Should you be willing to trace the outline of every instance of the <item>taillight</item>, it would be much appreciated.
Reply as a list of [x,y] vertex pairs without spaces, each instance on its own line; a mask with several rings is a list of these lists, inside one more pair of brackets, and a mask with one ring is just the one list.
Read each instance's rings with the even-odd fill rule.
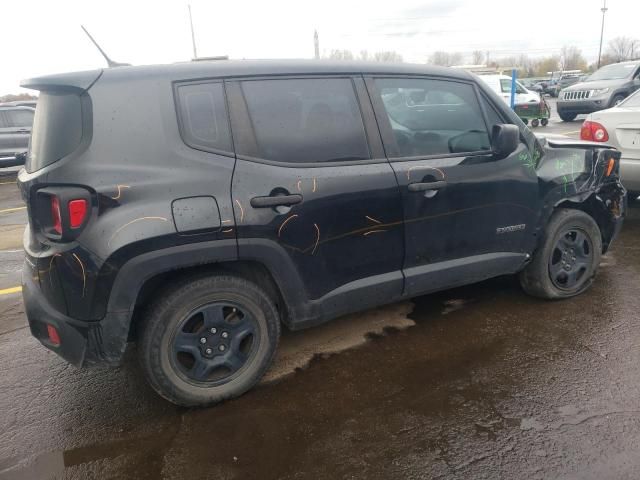
[[54,346],[58,346],[62,343],[61,342],[59,334],[57,330],[53,325],[47,324],[47,331],[50,343],[51,342]]
[[57,196],[50,196],[51,206],[51,213],[52,227],[53,231],[59,235],[63,234],[62,233],[62,224],[60,208],[60,204],[59,200]]
[[72,186],[52,186],[39,189],[34,197],[31,211],[35,225],[42,234],[51,240],[58,242],[68,242],[78,237],[87,223],[91,214],[92,202],[91,192],[87,188]]
[[580,138],[584,140],[599,142],[605,142],[609,140],[609,136],[607,131],[604,126],[597,122],[587,120],[583,122],[581,129]]
[[70,222],[70,226],[72,229],[76,229],[80,227],[83,223],[87,213],[87,201],[84,199],[75,199],[68,202],[68,209]]

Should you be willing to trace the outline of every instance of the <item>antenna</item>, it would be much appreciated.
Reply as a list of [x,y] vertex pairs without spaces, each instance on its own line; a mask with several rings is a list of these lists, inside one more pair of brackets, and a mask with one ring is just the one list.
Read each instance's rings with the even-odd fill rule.
[[110,59],[91,35],[83,25],[81,27],[86,34],[102,55],[105,59],[109,67],[131,66],[130,64],[126,63],[122,63],[116,62]]
[[196,60],[198,59],[196,48],[196,44],[194,31],[192,17],[191,6],[189,3],[188,7],[191,32],[192,39],[193,53],[193,59]]

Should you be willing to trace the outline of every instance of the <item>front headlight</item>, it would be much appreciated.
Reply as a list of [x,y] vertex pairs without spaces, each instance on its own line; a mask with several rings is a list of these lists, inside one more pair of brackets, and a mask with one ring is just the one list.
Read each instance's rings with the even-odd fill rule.
[[592,96],[598,96],[607,93],[611,89],[607,88],[603,88],[601,89],[597,89],[593,90]]

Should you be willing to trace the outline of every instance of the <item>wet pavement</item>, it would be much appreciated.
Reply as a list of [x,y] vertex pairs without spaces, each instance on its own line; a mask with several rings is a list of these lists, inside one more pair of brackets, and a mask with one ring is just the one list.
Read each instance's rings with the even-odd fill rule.
[[[191,410],[173,406],[156,396],[145,383],[131,348],[124,366],[116,369],[76,370],[28,335],[19,294],[0,295],[0,479],[64,478],[69,479],[135,478],[250,479],[387,478],[640,479],[640,283],[640,208],[632,209],[621,235],[603,261],[594,287],[579,298],[552,303],[525,296],[514,278],[506,277],[428,296],[338,320],[319,328],[285,335],[282,351],[269,381],[240,398],[212,408]],[[2,289],[15,279],[8,262],[0,256]]]

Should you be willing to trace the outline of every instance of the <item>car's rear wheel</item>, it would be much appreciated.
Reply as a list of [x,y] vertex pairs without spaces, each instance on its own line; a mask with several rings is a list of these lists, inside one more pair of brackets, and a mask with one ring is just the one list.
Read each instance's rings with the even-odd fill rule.
[[569,122],[574,120],[577,116],[577,114],[572,114],[559,111],[558,110],[558,114],[561,119],[566,122]]
[[545,232],[545,236],[542,244],[534,254],[531,263],[520,273],[520,281],[523,288],[527,293],[541,298],[554,299],[568,298],[579,294],[586,290],[592,283],[600,261],[602,249],[602,237],[598,226],[591,216],[581,211],[570,209],[561,209],[554,213]]
[[206,406],[240,395],[255,385],[270,365],[277,347],[280,333],[280,324],[277,311],[271,299],[260,287],[242,278],[226,275],[220,275],[195,279],[176,285],[164,291],[149,309],[143,323],[139,347],[140,362],[149,382],[156,392],[173,403],[185,406]]

